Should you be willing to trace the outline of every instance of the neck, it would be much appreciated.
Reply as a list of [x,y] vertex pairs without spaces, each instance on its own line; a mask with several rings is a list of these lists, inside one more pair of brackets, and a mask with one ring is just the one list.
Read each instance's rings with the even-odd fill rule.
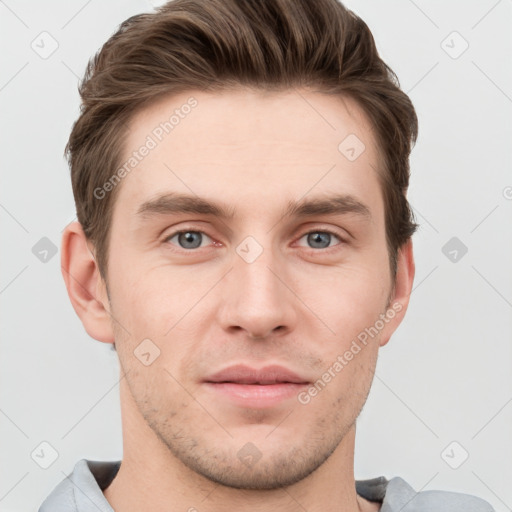
[[269,490],[249,490],[232,488],[214,482],[190,469],[174,456],[141,416],[126,383],[126,379],[121,380],[121,397],[123,424],[123,459],[118,473],[108,488],[104,490],[104,495],[116,512],[133,512],[143,510],[158,512],[186,511],[191,512],[229,512],[235,509],[240,512],[255,512],[272,510],[278,512],[295,512],[299,510],[330,512],[359,512],[367,509],[368,503],[356,495],[353,470],[355,439],[355,425],[353,425],[329,458],[309,476],[290,486]]

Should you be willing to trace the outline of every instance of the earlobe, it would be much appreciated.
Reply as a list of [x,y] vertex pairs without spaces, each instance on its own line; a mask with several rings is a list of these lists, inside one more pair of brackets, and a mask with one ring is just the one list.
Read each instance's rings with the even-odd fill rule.
[[72,222],[65,229],[62,237],[61,250],[61,270],[70,300],[75,311],[81,320],[88,334],[95,339],[107,343],[114,343],[114,338],[109,311],[109,305],[104,285],[95,259],[88,246],[86,237],[79,222]]
[[401,323],[407,310],[415,274],[415,265],[414,261],[412,240],[411,239],[399,249],[398,253],[397,270],[394,293],[389,303],[387,315],[390,319],[381,335],[380,342],[381,347],[387,344],[391,336]]

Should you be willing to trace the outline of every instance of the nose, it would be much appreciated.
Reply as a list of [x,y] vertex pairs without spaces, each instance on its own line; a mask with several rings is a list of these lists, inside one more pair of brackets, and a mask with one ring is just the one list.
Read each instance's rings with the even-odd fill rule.
[[220,319],[223,329],[231,331],[244,331],[249,338],[256,339],[264,339],[289,332],[293,329],[297,318],[297,312],[298,302],[288,283],[291,279],[285,262],[274,256],[271,249],[266,248],[254,261],[246,260],[238,254],[234,254],[232,270],[224,278],[222,294],[223,300],[220,312]]

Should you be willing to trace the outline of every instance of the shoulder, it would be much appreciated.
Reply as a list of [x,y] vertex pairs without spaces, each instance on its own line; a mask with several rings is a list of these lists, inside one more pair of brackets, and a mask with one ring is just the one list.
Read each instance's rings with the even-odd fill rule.
[[447,491],[431,490],[416,492],[406,481],[399,477],[394,477],[388,483],[386,491],[386,499],[390,506],[389,511],[400,510],[403,512],[422,511],[451,512],[495,512],[493,508],[487,501],[475,496],[463,493]]
[[464,493],[434,490],[429,490],[417,492],[403,479],[399,477],[395,477],[389,480],[382,476],[373,479],[356,481],[356,490],[359,495],[369,501],[381,503],[380,512],[387,512],[495,512],[492,506],[486,501],[478,497]]
[[41,505],[38,512],[80,512],[92,510],[103,512],[113,512],[103,494],[102,489],[107,486],[114,477],[120,466],[120,461],[93,461],[82,459],[76,463],[71,474],[59,483]]
[[72,480],[74,474],[76,477],[77,470],[80,470],[81,460],[75,466],[72,474],[64,479],[57,485],[43,502],[37,512],[47,512],[74,511],[78,510],[75,498],[74,490]]

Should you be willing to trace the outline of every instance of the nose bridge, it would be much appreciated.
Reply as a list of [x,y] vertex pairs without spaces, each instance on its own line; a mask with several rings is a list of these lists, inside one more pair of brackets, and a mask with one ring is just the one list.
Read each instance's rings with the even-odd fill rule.
[[236,326],[245,330],[252,337],[265,337],[278,327],[282,330],[291,328],[295,318],[293,299],[293,294],[285,287],[286,275],[281,276],[283,266],[278,254],[273,249],[269,241],[271,237],[265,237],[268,243],[264,246],[254,237],[248,236],[236,247],[233,262],[233,269],[229,276],[228,292],[229,296],[225,302],[224,316],[223,321],[226,327]]

